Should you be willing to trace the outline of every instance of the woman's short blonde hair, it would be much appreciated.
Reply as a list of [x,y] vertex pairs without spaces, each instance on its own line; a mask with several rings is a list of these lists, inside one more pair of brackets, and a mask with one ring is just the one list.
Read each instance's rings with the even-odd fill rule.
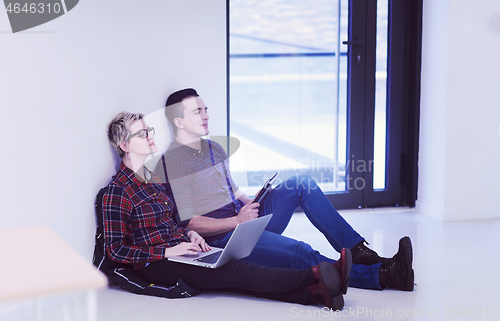
[[120,158],[124,158],[125,152],[120,148],[120,143],[128,141],[128,137],[130,136],[130,127],[135,121],[143,119],[144,115],[140,113],[120,112],[110,123],[108,126],[108,138],[112,146],[118,154]]

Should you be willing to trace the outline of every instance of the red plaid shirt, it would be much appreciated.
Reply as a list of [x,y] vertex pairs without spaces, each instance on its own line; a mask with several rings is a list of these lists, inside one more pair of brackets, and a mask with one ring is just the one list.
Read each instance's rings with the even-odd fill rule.
[[147,263],[165,259],[165,249],[176,245],[182,242],[189,242],[186,229],[178,226],[171,217],[174,205],[157,176],[153,172],[149,182],[145,182],[130,169],[122,163],[120,169],[109,184],[103,198],[104,226],[105,248],[109,257],[116,262],[134,264],[135,269],[140,269]]
[[[233,193],[237,192],[238,188],[232,179],[228,170],[228,158],[223,148],[218,143],[211,141],[215,166],[213,166],[208,144],[206,140],[202,140],[202,150],[200,151],[174,141],[164,156],[164,161],[166,165],[168,178],[179,214],[181,225],[186,226],[191,218],[197,215],[203,215],[216,218],[225,218],[237,215],[236,211],[244,205],[241,201],[236,200],[236,204],[233,204],[226,176],[228,176],[232,187]],[[163,158],[159,163],[156,173],[164,178]],[[210,237],[206,237],[206,241],[217,239],[226,234],[222,234]]]

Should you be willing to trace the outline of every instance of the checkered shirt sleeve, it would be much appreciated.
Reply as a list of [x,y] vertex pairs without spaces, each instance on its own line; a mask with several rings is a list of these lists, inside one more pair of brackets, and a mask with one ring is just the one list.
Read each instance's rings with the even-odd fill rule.
[[157,178],[153,177],[151,183],[141,182],[132,171],[123,165],[108,186],[103,198],[105,248],[109,257],[116,262],[133,264],[138,269],[150,262],[163,260],[165,255],[165,249],[190,240],[186,236],[187,230],[178,226],[172,218],[173,203],[165,192],[164,188]]

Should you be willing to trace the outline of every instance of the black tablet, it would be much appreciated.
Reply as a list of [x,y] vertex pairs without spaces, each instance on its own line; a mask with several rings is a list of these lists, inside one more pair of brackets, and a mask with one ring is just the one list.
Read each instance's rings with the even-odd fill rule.
[[272,185],[276,178],[279,176],[280,172],[276,172],[269,180],[267,180],[263,187],[254,198],[253,203],[260,203],[270,190],[272,189]]

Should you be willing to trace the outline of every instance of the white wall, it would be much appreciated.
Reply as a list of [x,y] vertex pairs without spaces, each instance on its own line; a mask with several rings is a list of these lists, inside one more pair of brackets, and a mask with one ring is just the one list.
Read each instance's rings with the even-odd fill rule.
[[443,221],[500,217],[500,132],[500,83],[498,79],[500,72],[500,1],[496,0],[471,1],[467,0],[424,0],[421,109],[418,210]]
[[197,89],[211,111],[211,134],[223,136],[226,132],[226,41],[225,0],[159,0],[143,2],[134,0],[83,0],[72,10],[60,18],[21,33],[12,34],[5,10],[0,10],[0,103],[2,114],[0,167],[2,171],[0,187],[1,225],[47,225],[79,252],[90,260],[92,256],[95,225],[93,204],[95,195],[100,188],[107,184],[115,172],[114,153],[109,146],[106,135],[106,124],[119,112],[123,110],[148,114],[163,107],[168,94],[178,89],[192,87]]

